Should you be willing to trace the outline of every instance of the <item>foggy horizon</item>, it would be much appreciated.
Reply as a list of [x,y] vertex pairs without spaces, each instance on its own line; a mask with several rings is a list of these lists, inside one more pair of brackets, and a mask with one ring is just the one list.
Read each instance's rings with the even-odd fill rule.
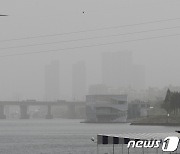
[[[114,3],[98,1],[86,1],[78,0],[77,2],[67,1],[59,1],[55,0],[51,2],[47,0],[43,1],[28,1],[18,0],[15,2],[3,0],[0,6],[0,14],[7,14],[7,17],[1,17],[0,34],[0,56],[29,52],[34,52],[67,48],[114,42],[122,42],[128,40],[132,40],[178,34],[180,22],[178,18],[180,1],[169,1],[164,4],[162,0],[156,1],[154,0],[146,2],[139,0],[135,2],[128,1],[115,1]],[[72,100],[72,66],[79,61],[83,61],[86,63],[87,81],[87,92],[90,85],[98,84],[102,84],[102,54],[106,52],[114,52],[129,51],[133,52],[133,63],[137,65],[143,65],[145,68],[146,83],[144,88],[153,87],[163,88],[171,85],[176,86],[180,86],[180,73],[178,68],[180,64],[179,59],[180,54],[179,36],[166,37],[128,42],[101,46],[94,46],[85,48],[73,49],[43,53],[9,56],[11,57],[0,57],[0,68],[1,72],[0,79],[0,100],[22,100],[31,99],[44,100],[45,87],[44,70],[45,66],[55,60],[59,60],[59,69],[60,79],[59,84],[61,91],[60,95],[62,99],[67,99]],[[35,44],[48,43],[68,40],[72,40],[111,35],[115,35],[125,33],[130,33],[142,31],[154,30],[155,29],[165,29],[160,30],[120,36],[85,40],[75,42],[71,42],[22,47],[17,47]],[[154,21],[165,20],[166,21],[150,23],[104,30],[90,31],[89,30],[120,26]],[[54,35],[56,36],[41,37],[18,40],[10,40],[14,39],[38,36],[47,35]],[[56,35],[56,34],[75,32],[78,31],[89,31],[86,32],[63,35]],[[167,19],[175,19],[169,21]]]

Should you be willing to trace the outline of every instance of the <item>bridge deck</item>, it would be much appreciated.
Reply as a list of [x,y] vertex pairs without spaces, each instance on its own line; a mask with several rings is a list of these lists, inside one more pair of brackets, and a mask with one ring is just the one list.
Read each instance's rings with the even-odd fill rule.
[[80,105],[82,106],[86,104],[85,102],[81,101],[73,101],[69,102],[71,101],[59,100],[61,101],[0,101],[0,105],[27,105],[32,106],[47,105],[57,105],[55,106],[60,105],[74,105],[72,104],[76,105]]

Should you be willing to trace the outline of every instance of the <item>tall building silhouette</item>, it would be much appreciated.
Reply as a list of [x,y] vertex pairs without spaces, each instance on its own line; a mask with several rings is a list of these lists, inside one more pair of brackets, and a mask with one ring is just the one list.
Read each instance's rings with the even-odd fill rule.
[[114,88],[125,88],[130,87],[134,89],[143,89],[145,86],[145,69],[143,66],[139,65],[134,65],[133,63],[133,59],[132,52],[130,51],[122,51],[118,52],[107,52],[103,53],[102,58],[102,74],[103,84]]
[[74,100],[85,100],[86,90],[86,68],[85,63],[84,61],[80,61],[78,62],[73,65],[72,72],[72,96]]
[[48,101],[55,101],[59,99],[60,95],[59,74],[59,61],[57,60],[52,61],[49,65],[46,65],[45,70],[45,100]]

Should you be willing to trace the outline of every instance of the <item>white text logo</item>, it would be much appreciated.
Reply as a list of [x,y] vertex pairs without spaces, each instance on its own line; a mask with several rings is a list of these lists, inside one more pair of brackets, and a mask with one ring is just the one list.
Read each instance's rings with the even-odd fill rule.
[[170,136],[172,137],[167,137],[163,140],[165,141],[157,140],[140,140],[136,141],[132,140],[128,142],[127,148],[131,148],[129,147],[136,148],[159,148],[162,142],[162,151],[169,152],[175,152],[173,151],[177,150],[179,142],[179,138],[174,136]]

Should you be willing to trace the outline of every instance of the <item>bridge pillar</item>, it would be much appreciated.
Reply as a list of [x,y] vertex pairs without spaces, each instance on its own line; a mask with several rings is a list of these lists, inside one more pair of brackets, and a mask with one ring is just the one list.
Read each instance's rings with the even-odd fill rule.
[[68,106],[68,117],[73,119],[76,118],[75,105],[76,104],[71,104],[69,105]]
[[0,104],[0,119],[6,119],[6,115],[4,113],[4,105]]
[[47,108],[47,112],[46,119],[53,119],[53,114],[52,116],[51,110],[52,106],[50,105],[48,105]]
[[27,114],[28,110],[28,105],[24,104],[22,105],[20,105],[20,119],[29,119],[29,115]]

